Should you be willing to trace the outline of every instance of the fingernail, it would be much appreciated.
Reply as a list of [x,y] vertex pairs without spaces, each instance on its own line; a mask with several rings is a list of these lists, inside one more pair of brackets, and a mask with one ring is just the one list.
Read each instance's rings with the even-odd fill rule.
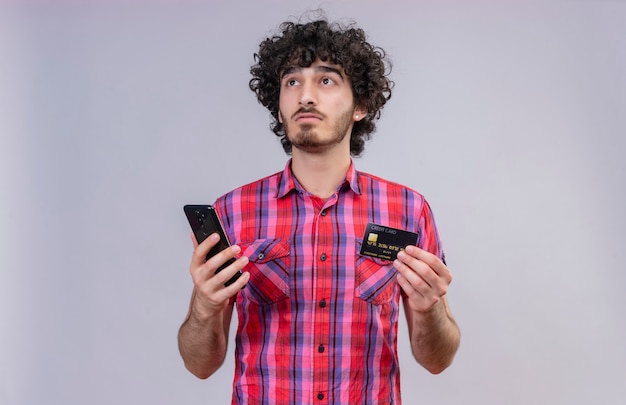
[[233,245],[232,248],[232,252],[233,250],[234,254],[238,254],[241,250],[241,248],[237,245]]

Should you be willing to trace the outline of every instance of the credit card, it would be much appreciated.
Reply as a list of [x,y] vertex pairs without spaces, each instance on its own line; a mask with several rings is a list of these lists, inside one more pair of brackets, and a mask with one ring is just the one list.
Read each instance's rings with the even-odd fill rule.
[[371,223],[367,223],[365,232],[360,252],[360,254],[391,261],[395,260],[398,252],[405,249],[407,245],[417,245],[419,234],[412,232]]

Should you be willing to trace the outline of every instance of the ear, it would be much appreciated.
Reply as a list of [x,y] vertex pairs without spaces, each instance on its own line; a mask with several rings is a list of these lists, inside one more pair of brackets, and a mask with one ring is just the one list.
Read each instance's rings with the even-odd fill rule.
[[356,106],[353,115],[353,119],[356,123],[357,122],[363,119],[367,114],[367,109],[363,106]]
[[278,122],[282,124],[283,122],[282,115],[280,111],[280,109],[277,114],[278,118]]

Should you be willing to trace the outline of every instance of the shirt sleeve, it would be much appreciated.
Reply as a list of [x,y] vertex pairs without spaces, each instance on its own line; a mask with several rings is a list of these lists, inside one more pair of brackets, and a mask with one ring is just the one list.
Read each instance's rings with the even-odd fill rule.
[[437,256],[445,263],[445,256],[431,207],[425,199],[424,201],[419,219],[420,237],[418,246],[423,249]]

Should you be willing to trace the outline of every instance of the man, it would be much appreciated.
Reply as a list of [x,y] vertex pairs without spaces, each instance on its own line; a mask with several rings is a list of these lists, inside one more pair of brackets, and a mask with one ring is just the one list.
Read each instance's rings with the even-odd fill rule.
[[[282,23],[281,33],[262,42],[251,71],[250,87],[274,118],[272,127],[291,159],[283,171],[234,190],[214,203],[233,246],[205,262],[205,256],[219,237],[214,235],[195,247],[190,266],[194,286],[189,312],[179,332],[179,348],[187,368],[198,377],[207,378],[221,366],[226,355],[233,306],[237,305],[236,363],[232,404],[401,404],[396,340],[400,301],[402,297],[414,358],[430,372],[439,373],[451,364],[459,343],[459,331],[447,305],[446,293],[452,277],[446,265],[430,208],[420,193],[356,170],[350,157],[359,155],[392,91],[383,50],[369,44],[362,29],[334,25],[322,20],[304,24]],[[418,246],[407,246],[393,262],[359,254],[368,222],[419,233]],[[238,260],[216,275],[215,270],[232,256]],[[226,288],[225,282],[241,269],[243,276]]]

